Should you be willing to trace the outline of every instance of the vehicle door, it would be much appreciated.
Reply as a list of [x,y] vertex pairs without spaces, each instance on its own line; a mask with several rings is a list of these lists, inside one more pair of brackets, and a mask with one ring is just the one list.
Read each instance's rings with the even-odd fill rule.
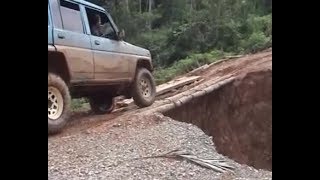
[[48,44],[53,44],[52,35],[52,25],[50,13],[49,4],[48,5]]
[[[95,80],[105,82],[116,82],[116,83],[128,81],[130,80],[129,66],[130,56],[129,54],[121,53],[121,48],[125,47],[124,46],[124,42],[118,39],[117,32],[110,21],[106,13],[104,12],[86,7],[86,13],[90,27],[90,35],[91,44],[93,52],[95,68],[94,74]],[[101,22],[101,30],[102,34],[96,34],[92,31],[92,27],[94,24],[94,18],[99,15]]]
[[66,0],[50,0],[51,6],[52,17],[54,25],[53,34],[54,43],[58,51],[63,52],[67,59],[67,63],[71,72],[73,82],[85,82],[93,79],[94,75],[93,52],[92,54],[90,38],[86,31],[83,21],[83,17],[81,13],[79,4]]

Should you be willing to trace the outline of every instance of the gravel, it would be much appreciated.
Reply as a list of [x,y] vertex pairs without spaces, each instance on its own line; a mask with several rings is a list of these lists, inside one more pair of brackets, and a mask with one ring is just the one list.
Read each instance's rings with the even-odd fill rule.
[[[239,164],[216,152],[213,142],[211,137],[207,136],[202,130],[193,125],[173,120],[160,114],[137,114],[126,118],[122,118],[117,124],[109,124],[81,133],[74,134],[70,136],[53,136],[48,138],[48,179],[53,180],[57,179],[61,180],[68,179],[109,179],[107,180],[118,179],[169,179],[201,179],[205,180],[210,179],[272,179],[272,172],[263,170],[257,170],[246,165]],[[176,149],[187,151],[201,158],[222,158],[226,160],[228,164],[234,166],[235,170],[234,174],[226,173],[219,173],[192,163],[188,161],[170,158],[154,158],[144,159],[141,157],[156,156]]]

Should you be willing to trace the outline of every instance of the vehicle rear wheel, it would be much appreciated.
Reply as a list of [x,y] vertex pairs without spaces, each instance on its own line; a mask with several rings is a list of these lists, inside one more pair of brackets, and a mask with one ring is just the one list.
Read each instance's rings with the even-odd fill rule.
[[135,104],[139,106],[140,107],[146,107],[152,105],[155,100],[156,92],[156,85],[153,77],[150,71],[145,68],[139,68],[137,71],[135,79],[132,86],[133,87],[132,90],[133,90],[132,94]]
[[114,102],[113,97],[103,96],[93,96],[89,98],[89,103],[92,111],[96,114],[102,114],[111,113],[115,107],[115,103]]
[[52,134],[60,132],[65,125],[70,115],[70,110],[71,98],[68,87],[67,86],[63,79],[57,75],[50,73],[48,75],[48,134]]

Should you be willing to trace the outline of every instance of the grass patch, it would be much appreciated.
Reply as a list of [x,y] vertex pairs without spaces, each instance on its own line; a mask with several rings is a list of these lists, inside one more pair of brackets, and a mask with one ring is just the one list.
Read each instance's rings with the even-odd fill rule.
[[87,110],[88,108],[87,103],[88,105],[88,100],[85,98],[79,98],[75,99],[72,99],[71,103],[71,107],[72,111],[76,111]]

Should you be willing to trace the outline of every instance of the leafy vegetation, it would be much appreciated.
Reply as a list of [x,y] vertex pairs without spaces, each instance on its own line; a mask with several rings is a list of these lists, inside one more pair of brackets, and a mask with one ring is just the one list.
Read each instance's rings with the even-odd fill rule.
[[88,103],[88,100],[85,98],[79,98],[75,99],[72,99],[71,105],[71,109],[74,111],[79,111],[85,108],[84,105],[84,104]]
[[225,52],[214,50],[216,51],[208,52],[210,53],[205,53],[193,54],[184,59],[175,62],[172,66],[165,68],[160,69],[156,69],[155,74],[156,83],[159,84],[166,82],[174,78],[175,76],[184,74],[203,65],[212,63],[226,55],[231,55],[231,53],[223,53]]
[[110,12],[119,28],[125,30],[126,34],[126,41],[136,45],[144,47],[150,50],[152,54],[155,68],[155,76],[158,84],[171,79],[175,76],[186,72],[206,63],[210,63],[221,57],[227,53],[237,54],[242,53],[255,52],[272,45],[272,0],[90,0],[92,2],[105,7]]

